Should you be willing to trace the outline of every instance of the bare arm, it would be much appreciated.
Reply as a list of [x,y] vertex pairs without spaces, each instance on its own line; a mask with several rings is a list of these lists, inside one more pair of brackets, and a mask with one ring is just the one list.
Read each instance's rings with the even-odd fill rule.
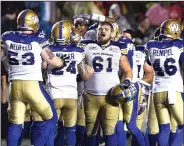
[[181,67],[181,73],[183,81],[183,86],[184,84],[184,62]]
[[120,67],[123,73],[121,77],[121,82],[125,80],[127,78],[128,78],[132,79],[133,77],[132,69],[131,69],[127,56],[123,55],[121,58],[120,63]]
[[114,18],[113,18],[106,16],[105,19],[106,22],[115,22]]
[[7,86],[7,80],[6,75],[2,75],[1,78],[1,99],[2,103],[6,103],[7,99],[6,100]]
[[154,74],[153,67],[149,65],[145,62],[143,67],[145,74],[143,80],[144,81],[151,84],[153,80],[154,76]]
[[90,66],[85,63],[85,59],[83,59],[78,66],[79,74],[80,74],[82,79],[85,80],[87,80],[93,75],[94,71],[93,67]]
[[63,65],[63,61],[58,57],[54,55],[52,51],[48,48],[44,48],[41,53],[42,58],[47,62],[47,63],[56,67],[61,67]]
[[101,22],[105,21],[110,22],[114,22],[115,21],[114,18],[112,18],[107,16],[96,14],[92,14],[91,16],[91,20],[93,20]]

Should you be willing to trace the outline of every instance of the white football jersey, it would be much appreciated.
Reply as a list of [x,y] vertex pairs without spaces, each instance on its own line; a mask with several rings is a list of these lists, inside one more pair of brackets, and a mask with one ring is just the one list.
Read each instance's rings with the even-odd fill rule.
[[125,44],[120,43],[116,42],[111,42],[111,44],[106,47],[101,46],[97,43],[93,41],[87,41],[81,43],[86,44],[85,49],[86,59],[87,63],[93,67],[94,69],[94,73],[90,79],[86,81],[85,82],[84,86],[84,90],[89,93],[95,95],[106,95],[111,88],[120,83],[120,80],[118,74],[119,68],[119,64],[121,57],[121,48],[125,47]]
[[147,43],[145,47],[150,60],[153,66],[155,74],[155,78],[153,88],[153,93],[167,91],[173,90],[174,91],[183,92],[183,82],[181,72],[181,64],[183,64],[184,63],[184,59],[183,44],[182,40],[164,40],[160,42],[158,41],[151,41]]
[[41,66],[42,60],[40,55],[43,48],[47,47],[49,44],[48,40],[46,36],[41,36],[37,34],[31,34],[27,35],[22,33],[18,31],[17,32],[9,31],[11,32],[7,32],[2,35],[2,39],[6,44],[6,49],[8,57],[10,67],[9,70],[9,79],[12,80],[32,80],[41,81],[43,80],[42,75]]
[[145,55],[142,50],[136,50],[135,52],[134,50],[133,59],[133,69],[132,67],[133,73],[133,80],[131,81],[136,82],[140,80],[143,79],[144,75],[144,68],[143,68],[145,61]]
[[76,77],[78,73],[78,64],[85,58],[83,49],[73,44],[74,45],[50,45],[49,47],[54,54],[56,54],[56,56],[60,57],[66,54],[68,57],[69,55],[69,62],[66,67],[63,67],[52,69],[49,67],[51,69],[48,69],[48,76],[47,85],[48,91],[52,98],[72,98],[77,99],[78,96],[77,91],[77,84]]
[[[83,37],[81,37],[81,40],[96,40],[97,38],[97,33],[96,29],[98,25],[96,24],[92,25],[92,28],[89,29]],[[77,85],[78,95],[81,96],[83,92],[84,88],[84,81],[80,81],[82,82],[77,82]]]

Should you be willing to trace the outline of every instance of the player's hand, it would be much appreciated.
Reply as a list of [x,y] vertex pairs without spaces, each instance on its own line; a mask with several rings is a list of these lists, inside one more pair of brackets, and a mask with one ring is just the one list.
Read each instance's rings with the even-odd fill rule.
[[79,82],[83,81],[80,74],[78,74],[77,77],[77,82]]
[[147,104],[148,100],[144,94],[142,94],[139,105],[140,109],[139,107],[138,115],[142,114],[147,106]]
[[41,65],[42,65],[42,69],[46,69],[47,67],[47,62],[45,61],[43,61]]
[[80,14],[78,15],[77,15],[73,17],[74,21],[74,24],[79,23],[89,24],[89,23],[91,19],[91,15],[87,14]]
[[66,65],[70,62],[69,57],[69,55],[68,57],[65,53],[64,55],[60,57],[63,62],[63,67],[68,66]]
[[91,19],[91,15],[89,14],[80,14],[75,16],[74,15],[73,19],[82,18],[86,20],[90,20]]
[[120,85],[121,89],[128,89],[131,83],[131,81],[129,79],[125,79]]

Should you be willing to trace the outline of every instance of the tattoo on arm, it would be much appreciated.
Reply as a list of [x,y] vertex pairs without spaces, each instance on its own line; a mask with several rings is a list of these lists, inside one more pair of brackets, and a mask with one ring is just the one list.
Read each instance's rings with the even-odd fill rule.
[[55,56],[52,51],[48,48],[47,47],[46,52],[49,57],[49,59],[51,59]]
[[78,66],[78,69],[81,76],[83,76],[87,70],[86,64],[85,63],[85,59],[83,59]]

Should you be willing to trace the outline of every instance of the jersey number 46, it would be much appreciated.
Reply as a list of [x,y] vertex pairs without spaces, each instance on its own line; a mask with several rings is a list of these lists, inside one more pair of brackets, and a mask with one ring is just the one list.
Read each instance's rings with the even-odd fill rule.
[[153,62],[153,67],[155,71],[157,76],[163,76],[165,75],[164,72],[165,69],[165,73],[169,75],[170,76],[174,75],[176,73],[177,69],[178,68],[174,65],[173,65],[176,61],[172,58],[167,58],[164,62],[163,66],[162,64],[163,67],[161,67],[161,64],[160,59],[155,59],[154,64]]

